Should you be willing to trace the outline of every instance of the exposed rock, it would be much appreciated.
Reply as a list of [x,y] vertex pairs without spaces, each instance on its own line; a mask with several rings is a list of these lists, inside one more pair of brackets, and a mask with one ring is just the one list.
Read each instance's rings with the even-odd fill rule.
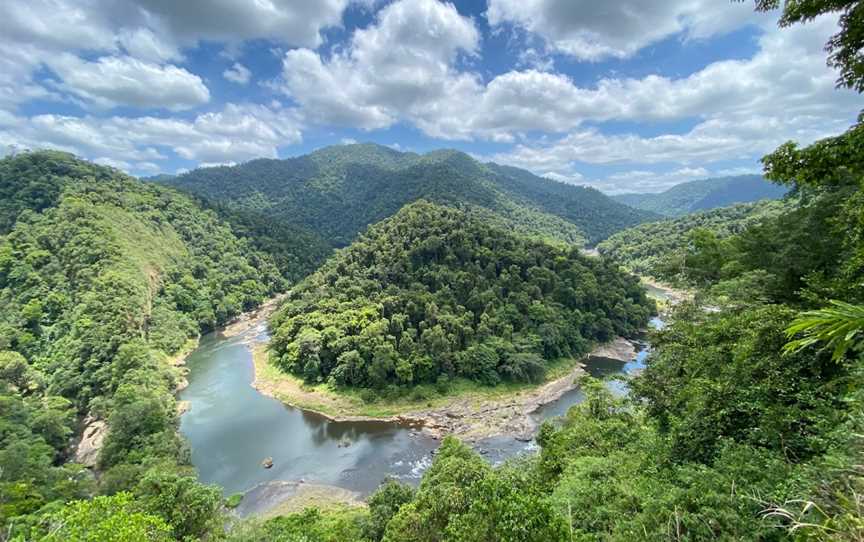
[[191,409],[191,403],[188,401],[177,401],[177,416],[181,416],[187,412]]
[[269,469],[273,467],[273,462],[272,457],[268,457],[263,460],[261,464],[265,469]]
[[600,346],[590,353],[591,356],[613,359],[626,362],[633,360],[636,355],[636,348],[632,342],[622,337],[617,337],[615,340]]
[[81,464],[89,468],[96,467],[103,443],[108,430],[107,423],[103,420],[96,419],[89,415],[84,420],[85,427],[80,440],[74,454],[74,462]]

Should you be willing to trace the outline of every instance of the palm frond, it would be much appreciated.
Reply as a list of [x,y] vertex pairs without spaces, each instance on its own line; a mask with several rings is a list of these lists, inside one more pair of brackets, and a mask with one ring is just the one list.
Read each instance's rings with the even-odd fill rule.
[[850,350],[860,350],[864,344],[864,306],[852,304],[831,299],[830,306],[825,308],[801,313],[786,329],[786,334],[789,339],[800,337],[787,343],[784,348],[784,353],[795,353],[813,345],[822,344],[832,349],[832,356],[834,360],[839,360]]

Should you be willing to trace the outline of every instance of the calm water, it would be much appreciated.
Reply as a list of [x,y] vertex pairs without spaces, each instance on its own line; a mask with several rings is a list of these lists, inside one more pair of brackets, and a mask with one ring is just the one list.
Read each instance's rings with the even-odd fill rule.
[[[412,429],[387,423],[361,422],[339,423],[283,404],[277,400],[262,394],[250,386],[253,376],[251,352],[239,337],[230,339],[212,334],[203,338],[200,346],[187,360],[189,386],[181,392],[180,399],[191,402],[191,410],[181,417],[181,430],[191,444],[193,462],[202,481],[221,485],[227,494],[248,490],[261,483],[279,480],[300,480],[338,486],[365,494],[375,489],[387,474],[410,481],[420,477],[438,443]],[[261,460],[272,456],[274,466],[270,469],[262,468]]]
[[[181,430],[192,446],[192,459],[202,481],[221,485],[227,494],[247,491],[266,482],[300,480],[336,486],[366,494],[374,490],[386,476],[392,476],[407,482],[417,482],[431,462],[433,451],[440,443],[412,428],[390,423],[368,422],[332,422],[321,416],[288,406],[259,392],[250,386],[253,376],[251,353],[242,337],[226,338],[216,333],[203,338],[200,346],[187,360],[189,386],[181,392],[180,399],[190,402],[191,410],[181,417]],[[474,446],[491,462],[496,464],[517,454],[537,450],[536,443],[519,441],[509,437],[497,437],[481,441]],[[634,360],[626,363],[604,358],[590,358],[585,367],[591,375],[600,378],[631,373],[643,367],[649,350],[644,346]],[[564,414],[570,407],[584,399],[582,392],[576,388],[537,412],[538,420]],[[626,393],[626,383],[610,379],[606,384],[616,393]],[[262,340],[267,337],[263,327],[248,332],[246,340]],[[260,462],[267,457],[272,457],[274,466],[265,470]],[[651,324],[662,328],[663,322],[656,319]]]

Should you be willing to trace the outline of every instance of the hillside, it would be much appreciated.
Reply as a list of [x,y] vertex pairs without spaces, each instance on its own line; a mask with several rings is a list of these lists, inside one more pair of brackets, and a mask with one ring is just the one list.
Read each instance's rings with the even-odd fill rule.
[[[182,376],[166,359],[189,346],[190,339],[255,306],[287,285],[269,256],[234,234],[230,225],[183,194],[166,187],[142,183],[111,168],[94,165],[62,152],[32,152],[0,160],[0,193],[3,197],[0,215],[0,357],[0,470],[0,525],[10,517],[32,514],[48,503],[137,487],[155,475],[163,480],[152,487],[167,487],[182,477],[191,492],[196,485],[185,445],[177,434],[176,404],[172,395]],[[80,459],[103,473],[98,480],[75,463],[68,442],[81,430],[84,416],[91,429],[106,425],[108,432],[100,455]]]
[[598,245],[599,252],[634,273],[674,282],[678,280],[685,252],[692,243],[694,233],[700,230],[707,230],[720,239],[739,233],[769,217],[775,217],[791,209],[790,204],[782,201],[763,201],[758,203],[742,204],[689,214],[678,218],[643,224],[617,233]]
[[661,193],[637,193],[612,196],[617,201],[633,207],[667,216],[680,216],[688,213],[728,206],[733,204],[753,202],[765,199],[779,199],[787,192],[786,188],[769,182],[759,175],[747,175],[732,177],[716,178],[693,181],[677,185]]
[[337,385],[378,388],[393,384],[406,386],[459,376],[492,385],[502,381],[539,381],[550,361],[583,355],[593,344],[636,332],[645,324],[654,307],[636,281],[602,261],[581,256],[576,248],[567,249],[521,237],[487,219],[485,210],[447,208],[420,200],[403,208],[397,214],[370,229],[296,288],[270,322],[274,332],[271,350],[275,364],[312,382],[331,381]]
[[510,226],[525,234],[572,243],[595,243],[622,229],[657,217],[613,201],[596,190],[559,183],[516,169],[480,163],[463,153],[455,151],[436,151],[425,154],[403,153],[379,145],[358,144],[328,147],[301,157],[284,160],[259,159],[233,167],[203,168],[163,181],[184,190],[238,209],[265,213],[316,232],[335,246],[345,246],[369,225],[392,215],[406,204],[422,198],[444,204],[472,204],[491,210],[505,219]]

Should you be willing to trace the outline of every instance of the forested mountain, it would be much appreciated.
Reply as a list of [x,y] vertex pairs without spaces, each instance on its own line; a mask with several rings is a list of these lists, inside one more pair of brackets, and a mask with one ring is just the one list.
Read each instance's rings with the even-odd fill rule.
[[680,184],[660,193],[642,193],[624,194],[613,196],[615,200],[633,207],[667,216],[680,216],[688,213],[728,206],[733,204],[753,202],[765,199],[779,199],[787,192],[786,188],[768,182],[761,175],[746,175],[740,176],[708,179],[693,181]]
[[767,218],[775,217],[793,208],[793,202],[771,201],[742,204],[699,212],[655,222],[646,223],[618,232],[597,246],[600,253],[625,267],[628,271],[674,283],[687,279],[682,274],[684,259],[688,249],[700,238],[708,234],[720,239],[740,233]]
[[279,366],[315,383],[329,379],[337,385],[379,388],[389,384],[409,385],[460,376],[493,385],[501,381],[540,381],[550,360],[583,355],[594,344],[633,333],[646,324],[653,307],[636,281],[600,260],[583,257],[576,248],[563,248],[517,236],[491,218],[487,209],[446,207],[421,201],[403,207],[396,215],[376,225],[291,291],[291,297],[271,320],[273,359]]
[[[235,534],[234,540],[301,537],[313,533],[324,541],[351,539],[393,542],[512,540],[534,541],[607,540],[857,540],[862,534],[861,494],[864,478],[860,465],[863,423],[860,367],[864,353],[864,201],[864,164],[860,152],[864,130],[859,124],[846,134],[800,149],[789,143],[764,160],[770,176],[801,193],[800,200],[731,207],[647,226],[684,241],[688,221],[706,226],[697,240],[683,244],[682,274],[699,288],[695,302],[675,307],[664,330],[651,334],[652,350],[643,373],[630,381],[631,399],[615,399],[600,383],[581,382],[587,398],[556,423],[545,423],[538,434],[540,454],[492,468],[476,452],[452,439],[445,440],[417,490],[390,481],[369,499],[369,512],[355,514],[310,511],[257,524]],[[282,338],[298,335],[300,326],[316,327],[333,323],[328,316],[349,302],[331,291],[341,270],[332,266],[306,283],[307,291],[288,305],[280,319]],[[318,337],[339,337],[339,328],[309,332],[310,342],[281,343],[288,362],[314,352]],[[293,312],[315,288],[332,300],[315,311],[320,318],[307,322]],[[372,250],[361,250],[350,260],[344,253],[329,265],[361,269],[375,261]],[[398,232],[399,217],[370,230],[370,235]],[[386,289],[377,291],[385,300],[367,312],[373,319],[388,306]],[[361,296],[367,274],[354,275]],[[377,265],[376,282],[386,277],[387,267]],[[395,266],[397,277],[408,266]],[[360,246],[376,238],[366,236]]]
[[164,182],[237,209],[260,211],[316,232],[336,246],[344,246],[369,225],[392,215],[406,204],[422,198],[444,204],[471,204],[486,208],[505,218],[510,225],[526,234],[575,243],[589,242],[593,244],[619,230],[656,217],[613,201],[596,190],[568,185],[535,176],[523,170],[479,163],[464,153],[447,150],[424,154],[404,153],[370,143],[325,148],[301,157],[284,160],[259,159],[238,166],[197,169]]
[[[0,524],[6,525],[14,516],[17,529],[10,531],[34,540],[42,524],[27,515],[75,498],[127,489],[153,504],[151,511],[164,519],[176,535],[198,536],[206,526],[193,523],[212,516],[221,501],[218,490],[198,485],[188,461],[188,449],[178,434],[174,390],[181,375],[166,361],[202,330],[210,330],[287,286],[270,257],[236,234],[217,214],[171,188],[142,183],[115,170],[82,161],[64,153],[44,151],[0,159],[0,225],[0,500]],[[98,481],[71,460],[70,443],[85,416],[107,424],[107,435],[96,465],[102,474]],[[170,499],[188,498],[189,514],[182,525],[171,515]]]

